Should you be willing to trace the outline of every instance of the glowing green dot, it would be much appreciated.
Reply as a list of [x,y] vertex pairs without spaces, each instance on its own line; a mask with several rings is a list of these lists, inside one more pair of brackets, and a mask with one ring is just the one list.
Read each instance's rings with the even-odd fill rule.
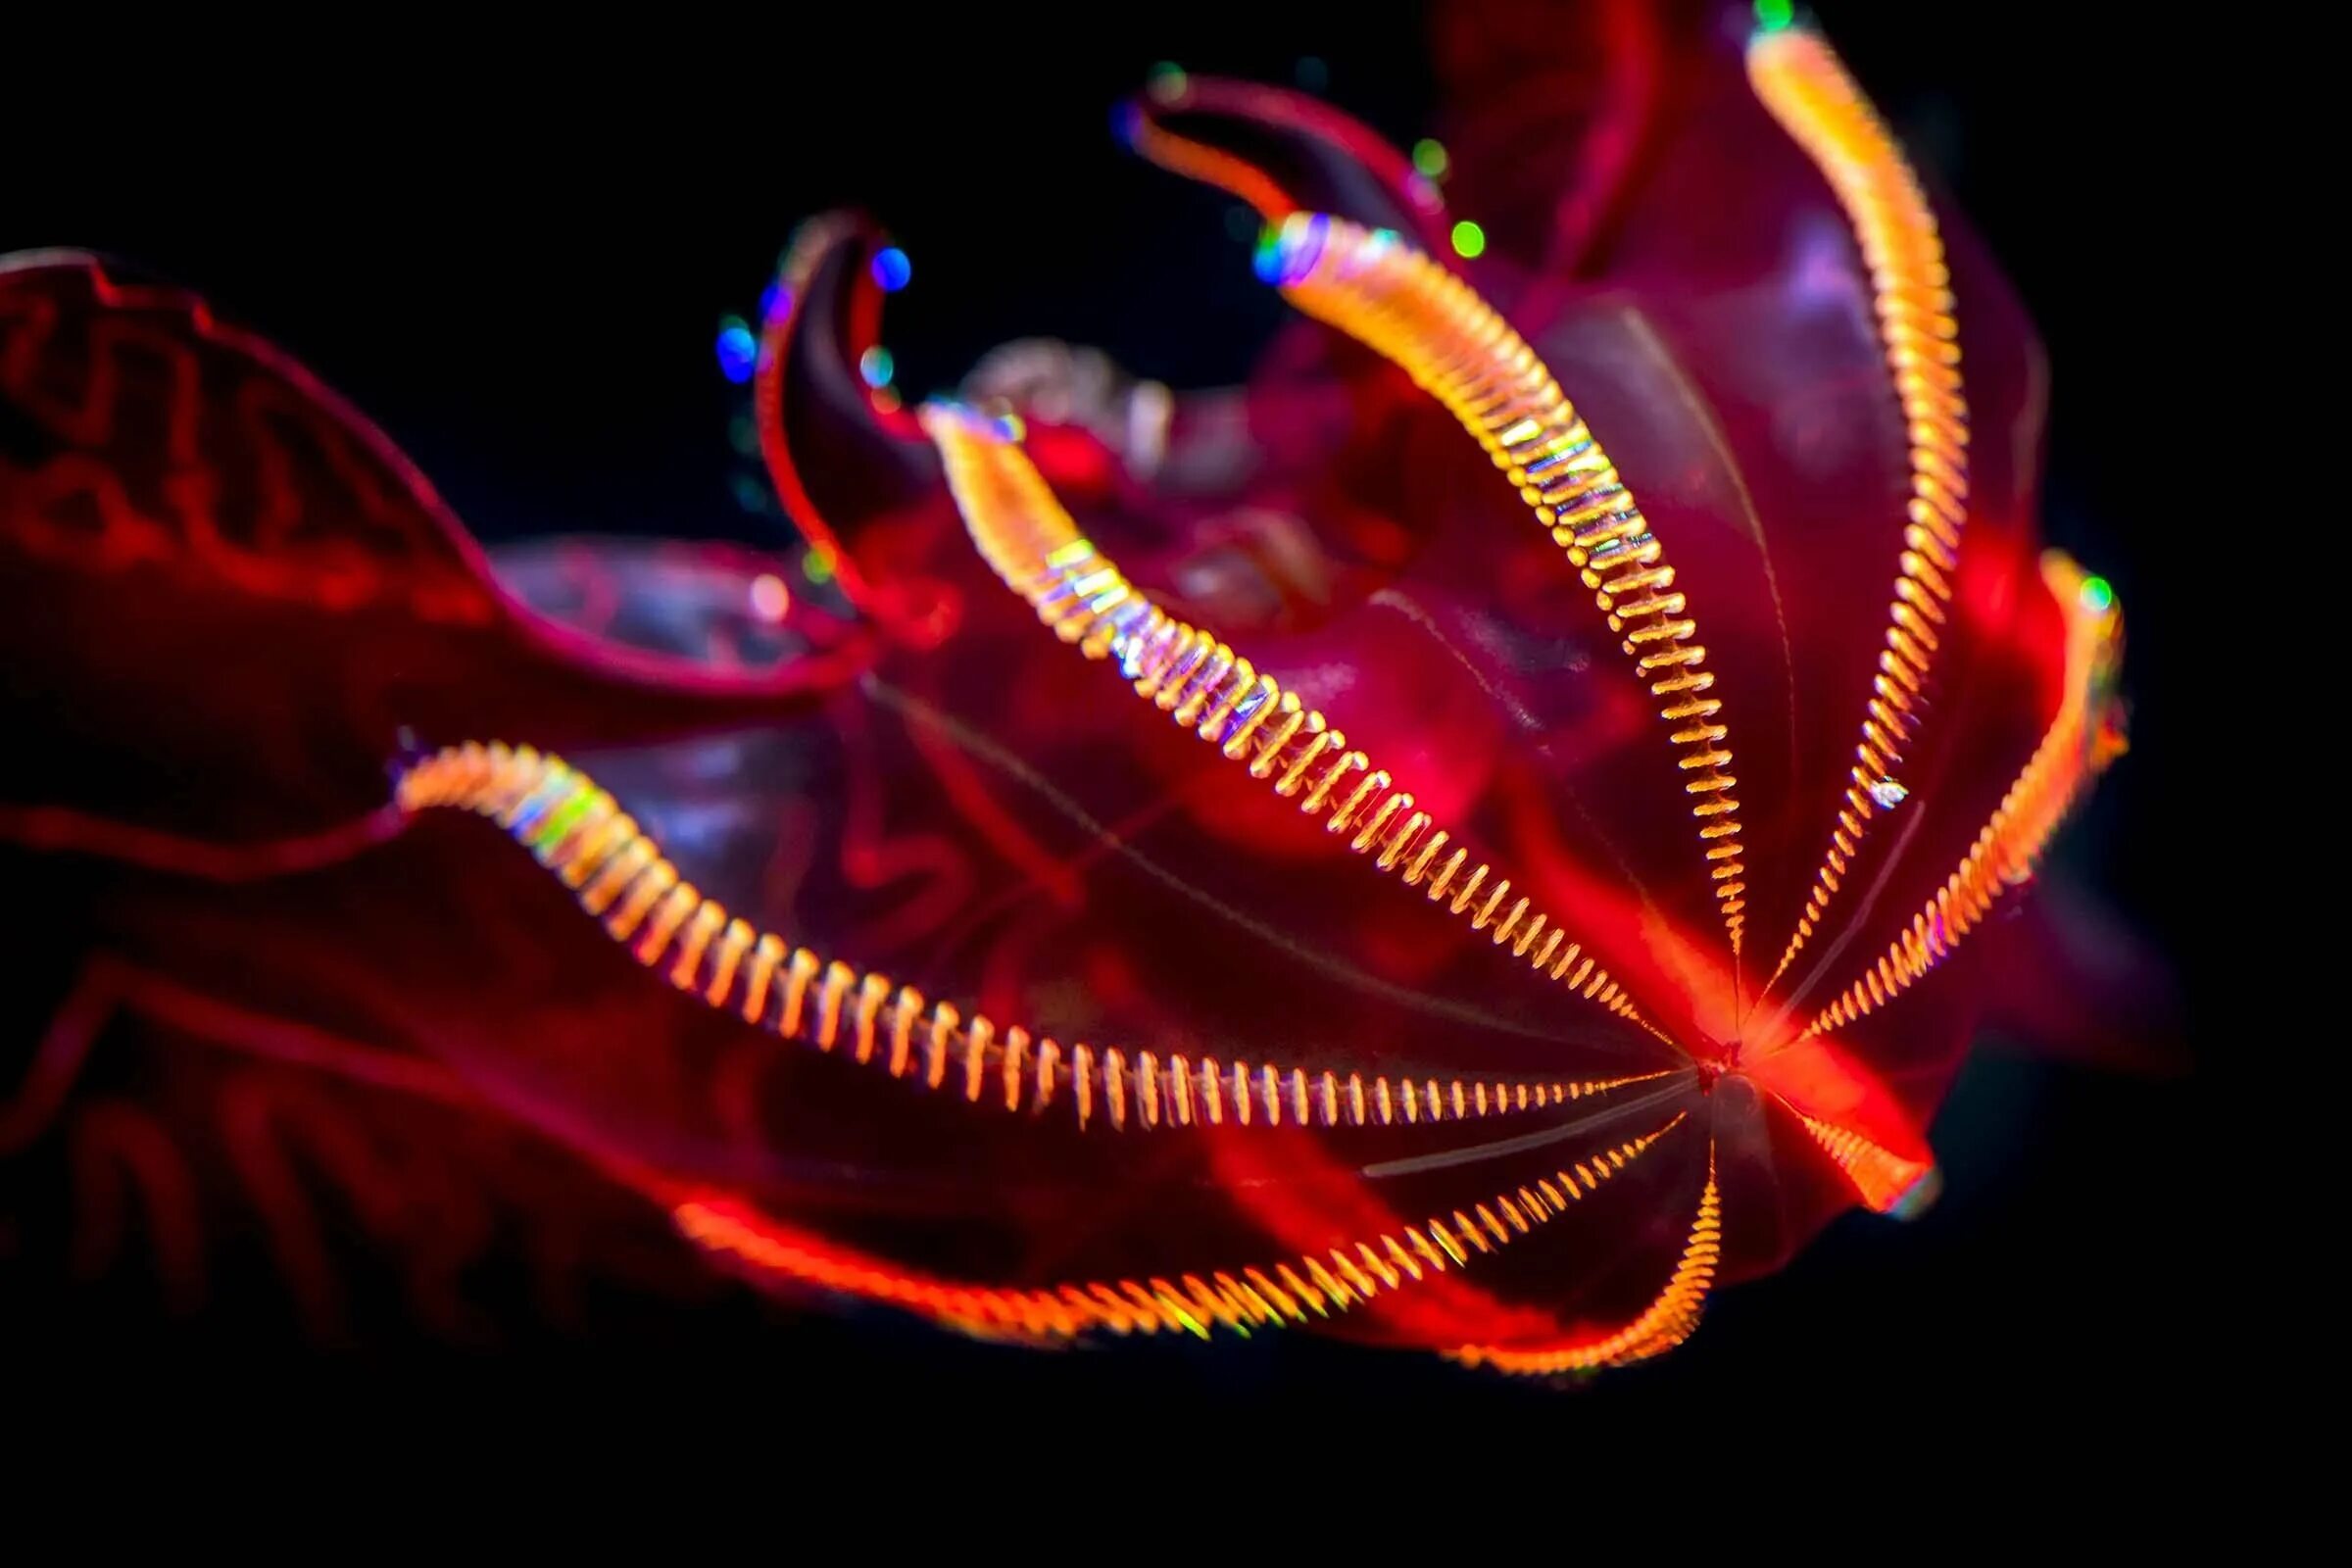
[[1450,237],[1453,248],[1458,255],[1466,259],[1473,259],[1483,254],[1486,248],[1487,240],[1483,228],[1478,223],[1465,220],[1453,224]]
[[1184,70],[1173,62],[1161,62],[1152,68],[1147,78],[1148,92],[1160,103],[1172,103],[1182,98],[1187,91],[1188,77]]
[[2079,589],[2079,601],[2082,608],[2094,613],[2103,613],[2113,606],[2115,597],[2111,584],[2103,577],[2091,576],[2084,579]]
[[1433,180],[1442,179],[1447,172],[1449,165],[1448,155],[1442,143],[1433,138],[1423,138],[1413,145],[1410,156],[1413,166],[1423,175]]
[[573,794],[563,807],[549,816],[532,839],[531,846],[536,852],[551,852],[561,845],[587,812],[594,801],[593,792],[583,789]]
[[1759,26],[1765,31],[1776,31],[1788,27],[1792,24],[1794,11],[1792,0],[1755,0],[1753,9]]
[[810,582],[821,585],[832,580],[835,576],[836,564],[833,552],[828,546],[816,545],[809,549],[803,564],[804,573]]
[[870,387],[879,388],[886,386],[895,376],[895,358],[887,348],[876,345],[865,350],[859,361],[860,375]]

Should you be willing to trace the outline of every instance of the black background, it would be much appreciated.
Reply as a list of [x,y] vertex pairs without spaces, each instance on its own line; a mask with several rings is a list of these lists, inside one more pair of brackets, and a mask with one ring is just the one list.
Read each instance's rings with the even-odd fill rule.
[[[861,203],[892,226],[916,266],[890,322],[905,386],[945,387],[990,343],[1037,332],[1103,345],[1128,366],[1186,387],[1238,378],[1280,314],[1225,223],[1231,203],[1134,162],[1109,137],[1107,110],[1156,63],[1289,82],[1306,56],[1327,66],[1329,97],[1403,144],[1424,133],[1432,92],[1411,9],[1115,7],[1073,27],[1007,12],[943,30],[877,4],[837,14],[838,41],[803,38],[788,20],[553,29],[527,42],[493,42],[465,31],[314,44],[273,65],[253,39],[60,40],[0,107],[0,249],[65,243],[109,251],[209,294],[225,315],[272,334],[386,427],[485,537],[561,528],[761,536],[728,491],[735,394],[716,374],[710,344],[721,312],[746,312],[792,224],[828,205]],[[1041,1356],[970,1348],[900,1326],[720,1313],[633,1349],[555,1346],[498,1358],[399,1348],[327,1358],[244,1346],[238,1366],[296,1366],[345,1413],[419,1396],[506,1409],[640,1396],[682,1415],[702,1396],[818,1412],[877,1400],[969,1420],[1006,1407],[1081,1421],[1201,1408],[1226,1421],[1361,1412],[1377,1432],[1534,1418],[1571,1435],[1641,1413],[1757,1409],[1782,1401],[1896,1425],[2010,1420],[2170,1433],[2230,1375],[2219,1346],[2224,1212],[2212,1184],[2179,1177],[2212,1146],[2209,1062],[2169,1078],[2094,1072],[1994,1050],[1973,1061],[1936,1131],[1950,1184],[1941,1205],[1915,1226],[1849,1217],[1780,1277],[1729,1292],[1676,1355],[1565,1396],[1301,1341]],[[2044,334],[2055,369],[2046,532],[2112,579],[2131,618],[2134,747],[2064,842],[2065,873],[2099,884],[2178,968],[2200,1054],[2207,885],[2180,821],[2212,750],[2190,692],[2202,585],[2163,529],[2171,478],[2147,447],[2153,401],[2178,368],[2159,324],[2189,282],[2175,199],[2178,108],[2163,36],[2118,26],[2031,32],[1992,9],[1820,5],[1845,60],[2004,259]],[[220,1371],[210,1352],[83,1341],[69,1352],[159,1372]]]

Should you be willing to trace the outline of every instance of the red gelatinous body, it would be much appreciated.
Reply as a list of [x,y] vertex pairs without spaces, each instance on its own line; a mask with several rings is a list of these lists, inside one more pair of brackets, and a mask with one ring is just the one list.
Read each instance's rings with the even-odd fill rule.
[[[1971,941],[2118,741],[2115,612],[2103,585],[2034,546],[2037,350],[2002,281],[1934,204],[1820,39],[1636,7],[1588,8],[1611,69],[1576,114],[1484,14],[1449,25],[1442,63],[1493,114],[1454,141],[1461,179],[1496,215],[1487,255],[1457,265],[1437,190],[1358,125],[1291,93],[1194,79],[1161,82],[1124,122],[1139,152],[1251,200],[1269,222],[1259,270],[1307,317],[1244,391],[1172,397],[1046,350],[991,362],[960,403],[900,409],[858,373],[879,328],[878,232],[850,217],[805,227],[763,328],[757,407],[778,493],[838,572],[852,614],[794,598],[795,561],[580,541],[485,556],[384,439],[279,354],[172,291],[123,284],[88,258],[24,257],[0,273],[0,544],[11,564],[3,639],[37,761],[0,798],[0,838],[51,899],[81,976],[0,1124],[0,1149],[39,1142],[103,1019],[123,1012],[512,1138],[545,1141],[580,1188],[633,1195],[705,1254],[777,1287],[844,1293],[1008,1338],[1293,1324],[1534,1373],[1628,1362],[1680,1342],[1720,1281],[1772,1267],[1843,1207],[1898,1208],[1933,1190],[1924,1131],[1980,1005]],[[245,1157],[299,1142],[360,1195],[393,1186],[314,1092],[309,1111],[239,1102]],[[141,1168],[155,1206],[181,1202],[151,1129],[82,1124],[95,1168]]]

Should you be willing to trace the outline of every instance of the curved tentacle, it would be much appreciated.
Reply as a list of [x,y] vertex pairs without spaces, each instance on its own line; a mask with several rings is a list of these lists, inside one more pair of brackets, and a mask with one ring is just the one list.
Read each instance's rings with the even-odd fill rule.
[[1480,1203],[1298,1260],[1239,1270],[1032,1289],[1008,1289],[936,1280],[909,1274],[799,1235],[724,1200],[700,1196],[677,1202],[672,1211],[681,1232],[700,1245],[805,1282],[906,1307],[974,1335],[1064,1339],[1102,1328],[1118,1334],[1187,1332],[1205,1339],[1216,1326],[1243,1332],[1330,1316],[1499,1250],[1595,1193],[1687,1120],[1679,1111],[1661,1127]]
[[952,487],[978,550],[1003,580],[1031,603],[1044,622],[1093,661],[1114,657],[1139,693],[1287,798],[1311,816],[1329,809],[1326,832],[1352,833],[1348,846],[1450,908],[1532,967],[1664,1040],[1621,987],[1560,924],[1471,856],[1435,818],[1317,711],[1209,633],[1171,617],[1133,587],[1083,534],[1002,426],[964,409],[933,404],[921,417],[942,452]]
[[525,748],[467,743],[421,760],[404,772],[397,794],[403,809],[466,809],[497,821],[577,894],[581,906],[648,967],[663,971],[673,986],[759,1026],[924,1085],[1018,1112],[1070,1111],[1081,1129],[1105,1121],[1112,1129],[1206,1126],[1396,1126],[1521,1113],[1554,1107],[1667,1075],[1663,1072],[1595,1080],[1464,1079],[1320,1070],[1076,1045],[1069,1048],[948,1004],[756,930],[690,884],[610,795],[559,760]]
[[1809,1135],[1846,1176],[1863,1201],[1873,1210],[1908,1218],[1924,1209],[1941,1184],[1934,1162],[1905,1157],[1842,1124],[1811,1115],[1789,1106]]
[[1666,700],[1659,715],[1667,724],[1734,955],[1740,950],[1747,886],[1729,730],[1720,699],[1707,695],[1715,681],[1686,594],[1675,589],[1675,571],[1630,489],[1533,348],[1467,285],[1423,253],[1341,219],[1294,214],[1270,239],[1271,274],[1294,305],[1397,362],[1476,437],[1576,567],[1651,696]]
[[1409,160],[1368,127],[1310,96],[1262,84],[1181,74],[1153,84],[1151,90],[1121,107],[1120,135],[1137,154],[1169,171],[1228,191],[1276,223],[1298,211],[1341,213],[1372,226],[1415,233],[1431,247],[1444,244],[1447,215],[1438,189]]
[[761,330],[755,383],[756,414],[762,456],[784,508],[812,543],[833,551],[843,591],[860,608],[889,623],[894,609],[863,536],[869,525],[937,493],[937,466],[909,416],[878,403],[858,370],[860,358],[877,342],[883,291],[871,264],[886,242],[879,228],[861,216],[835,212],[803,223],[788,248]]
[[2043,557],[2043,579],[2064,610],[2067,631],[2064,698],[2044,738],[1950,876],[1881,956],[1811,1020],[1806,1035],[1825,1035],[1882,1006],[1920,980],[1984,919],[2004,891],[2027,880],[2043,847],[2086,786],[2125,747],[2114,684],[2122,644],[2121,613],[2104,582],[2087,576],[2065,556],[2053,551]]
[[1508,1373],[1546,1376],[1619,1366],[1660,1354],[1682,1344],[1695,1329],[1712,1287],[1722,1253],[1721,1200],[1711,1147],[1708,1177],[1678,1266],[1652,1302],[1626,1327],[1602,1336],[1540,1348],[1465,1347],[1450,1352],[1450,1358],[1468,1366],[1486,1366]]
[[1826,854],[1772,980],[1786,972],[1823,917],[1874,819],[1898,806],[1907,792],[1895,777],[1925,717],[1925,698],[1952,592],[1968,501],[1968,417],[1961,377],[1955,306],[1936,219],[1916,176],[1878,115],[1823,38],[1800,28],[1759,31],[1746,52],[1749,76],[1757,96],[1822,170],[1846,212],[1869,270],[1882,342],[1909,433],[1912,487],[1886,640],[1865,710],[1856,757]]

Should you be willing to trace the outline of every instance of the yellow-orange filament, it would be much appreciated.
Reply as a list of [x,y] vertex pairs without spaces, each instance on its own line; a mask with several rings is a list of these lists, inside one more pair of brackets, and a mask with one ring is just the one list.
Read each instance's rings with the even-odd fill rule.
[[1509,1373],[1541,1376],[1585,1371],[1625,1364],[1657,1355],[1683,1343],[1695,1330],[1720,1263],[1722,1234],[1720,1198],[1711,1148],[1708,1179],[1677,1268],[1657,1297],[1624,1329],[1590,1343],[1551,1348],[1524,1349],[1468,1346],[1451,1352],[1451,1358],[1469,1366],[1486,1366]]
[[942,455],[950,485],[976,547],[994,570],[1034,607],[1042,622],[1092,660],[1115,660],[1138,693],[1311,816],[1323,816],[1326,830],[1450,910],[1531,967],[1630,1021],[1642,1022],[1632,1001],[1579,941],[1460,844],[1328,719],[1209,633],[1169,616],[1135,588],[1081,533],[1027,456],[992,421],[963,409],[934,405],[922,416]]
[[1850,1180],[1858,1196],[1873,1211],[1889,1212],[1903,1203],[1935,1170],[1931,1164],[1897,1155],[1848,1127],[1799,1112],[1795,1112],[1807,1131]]
[[1880,336],[1908,431],[1911,488],[1886,642],[1874,673],[1854,764],[1819,869],[1774,978],[1786,971],[1821,920],[1876,816],[1904,798],[1896,777],[1924,718],[1923,695],[1943,631],[1967,511],[1969,439],[1953,296],[1936,220],[1916,176],[1883,122],[1823,38],[1799,28],[1760,32],[1747,49],[1748,74],[1758,98],[1820,168],[1846,213],[1870,273]]
[[1883,1005],[1920,979],[1982,922],[2005,889],[2029,879],[2038,855],[2083,788],[2123,748],[2111,687],[2121,640],[2121,613],[2104,591],[2087,593],[2085,574],[2055,551],[2043,557],[2043,578],[2064,608],[2067,622],[2065,695],[2046,734],[1952,874],[1880,958],[1810,1022],[1809,1033],[1826,1034]]
[[[1169,130],[1154,122],[1151,117],[1137,110],[1125,122],[1129,143],[1139,155],[1171,172],[1225,190],[1242,199],[1267,218],[1277,218],[1296,210],[1296,205],[1269,174],[1234,154]],[[1155,93],[1163,104],[1173,107],[1176,101]]]
[[469,811],[497,821],[564,882],[638,961],[710,1006],[736,1012],[747,1022],[978,1103],[1034,1113],[1064,1106],[1082,1128],[1105,1122],[1113,1129],[1238,1125],[1387,1126],[1540,1110],[1666,1076],[1665,1071],[1596,1080],[1402,1080],[1380,1074],[1321,1072],[1311,1095],[1307,1069],[1057,1043],[924,998],[918,991],[755,931],[685,880],[610,795],[557,758],[526,747],[467,743],[425,757],[404,771],[397,796],[405,810],[443,808]]
[[777,1234],[716,1203],[689,1200],[672,1209],[679,1230],[696,1243],[809,1283],[906,1307],[967,1332],[992,1337],[1065,1338],[1100,1329],[1119,1334],[1180,1332],[1205,1338],[1218,1326],[1241,1332],[1329,1317],[1506,1246],[1589,1196],[1686,1121],[1680,1111],[1664,1125],[1559,1172],[1463,1211],[1267,1267],[1026,1289],[996,1288],[924,1279]]
[[1728,727],[1688,597],[1629,487],[1534,350],[1465,281],[1396,236],[1321,215],[1293,214],[1272,241],[1282,291],[1300,310],[1363,342],[1399,366],[1446,407],[1483,446],[1576,567],[1670,727],[1684,793],[1690,797],[1715,893],[1735,954],[1741,948],[1746,884]]

